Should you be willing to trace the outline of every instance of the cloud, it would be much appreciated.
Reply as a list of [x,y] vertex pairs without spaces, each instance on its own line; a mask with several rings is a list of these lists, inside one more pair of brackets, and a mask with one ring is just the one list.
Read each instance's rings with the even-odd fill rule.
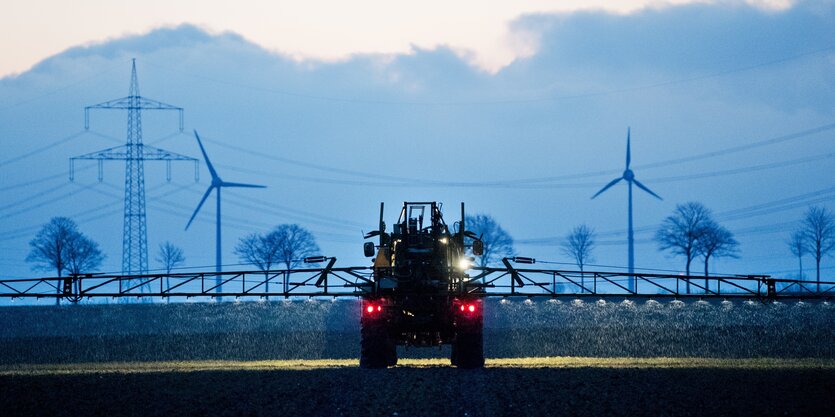
[[[803,4],[779,13],[737,5],[723,6],[690,5],[659,9],[648,9],[627,15],[613,15],[601,12],[587,12],[558,15],[541,14],[524,16],[513,23],[514,30],[537,37],[538,49],[531,57],[517,61],[502,72],[510,76],[518,72],[526,79],[532,73],[552,75],[551,85],[561,85],[560,78],[583,74],[587,82],[571,78],[571,82],[579,82],[582,90],[605,82],[613,89],[722,74],[735,80],[729,84],[731,92],[743,88],[749,96],[751,84],[767,84],[767,79],[788,78],[804,94],[832,97],[833,79],[825,75],[831,67],[827,62],[828,57],[835,56],[835,8],[823,9]],[[789,98],[769,97],[766,90],[757,100],[785,100]]]
[[619,15],[639,13],[649,9],[661,10],[691,3],[724,6],[731,5],[751,7],[774,12],[790,7],[794,2],[790,0],[567,0],[556,2],[545,0],[519,0],[511,2],[455,1],[429,0],[413,3],[361,0],[345,3],[322,0],[310,0],[287,7],[279,2],[266,3],[255,0],[238,0],[233,11],[224,3],[190,0],[145,0],[142,7],[128,9],[107,0],[91,0],[67,4],[44,0],[11,3],[0,16],[0,48],[6,52],[0,66],[0,75],[22,72],[43,58],[73,46],[139,33],[163,26],[194,24],[219,32],[234,31],[267,50],[281,52],[297,60],[334,61],[343,60],[356,53],[409,53],[412,44],[427,49],[445,45],[467,57],[469,63],[489,72],[495,72],[517,58],[528,56],[529,47],[508,31],[507,23],[521,15],[535,13],[570,13],[596,10]]

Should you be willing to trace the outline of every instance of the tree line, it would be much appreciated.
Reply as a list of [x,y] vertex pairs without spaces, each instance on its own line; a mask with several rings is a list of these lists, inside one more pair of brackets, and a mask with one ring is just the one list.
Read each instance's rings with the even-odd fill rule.
[[[672,214],[665,218],[654,237],[659,249],[684,258],[686,275],[690,276],[692,262],[701,256],[704,264],[704,277],[709,276],[709,260],[723,257],[739,258],[739,244],[732,232],[715,221],[710,210],[697,201],[678,205]],[[810,254],[815,259],[817,291],[820,291],[820,264],[823,257],[832,253],[835,248],[835,217],[825,207],[813,206],[808,208],[800,223],[800,227],[792,233],[787,243],[791,253],[798,258],[799,270],[798,279],[803,279],[802,257]],[[571,256],[582,272],[584,265],[592,259],[592,252],[596,244],[594,230],[584,224],[574,228],[568,235],[562,245],[563,254]],[[690,281],[685,291],[690,292]],[[705,288],[708,288],[708,280],[705,280]]]
[[[25,260],[32,265],[32,270],[54,272],[59,277],[89,273],[98,271],[105,257],[98,244],[80,231],[76,223],[67,217],[55,217],[42,227],[33,239],[29,242],[30,250]],[[240,239],[234,250],[242,262],[253,265],[263,271],[269,270],[275,265],[282,263],[287,269],[296,268],[304,257],[318,254],[319,248],[312,233],[297,224],[283,224],[264,234],[254,233]],[[170,274],[176,269],[185,264],[186,260],[183,249],[166,240],[159,245],[155,258],[160,268],[165,274],[165,287],[170,288]],[[59,285],[56,289],[59,294],[62,290]]]
[[[664,219],[653,238],[659,250],[683,258],[686,276],[690,276],[692,263],[701,257],[705,277],[709,276],[709,261],[724,257],[739,258],[740,245],[731,231],[716,221],[710,209],[698,202],[688,202],[677,205],[673,213]],[[798,258],[799,270],[798,280],[803,278],[802,258],[810,254],[815,261],[817,288],[820,292],[820,261],[835,250],[835,216],[824,207],[814,206],[808,208],[800,222],[800,227],[792,233],[787,243],[792,254]],[[485,247],[484,254],[477,258],[477,265],[486,266],[495,263],[504,257],[514,257],[513,239],[491,215],[479,215],[466,218],[467,229],[481,236]],[[560,252],[569,257],[580,269],[582,281],[585,267],[594,261],[593,253],[599,243],[594,229],[585,223],[572,228],[560,244]],[[688,294],[692,291],[689,280],[685,289]],[[704,288],[709,289],[709,280],[705,279]]]
[[[665,218],[655,236],[660,250],[685,257],[686,275],[690,275],[691,263],[700,256],[704,262],[704,275],[709,276],[709,260],[723,257],[738,257],[739,244],[729,230],[714,220],[711,211],[700,203],[690,202],[677,206],[673,214]],[[501,258],[514,256],[513,240],[490,215],[480,215],[467,219],[467,228],[483,238],[485,245],[485,251],[478,264],[483,267]],[[582,273],[586,265],[594,261],[593,253],[597,245],[597,237],[593,228],[586,224],[582,224],[573,228],[566,236],[559,246],[562,254],[569,256]]]
[[[708,208],[696,201],[677,205],[673,213],[664,219],[654,236],[659,250],[684,259],[685,273],[690,276],[692,263],[701,257],[705,277],[709,276],[710,260],[724,257],[739,258],[739,244],[732,232],[717,222]],[[29,243],[30,249],[26,261],[33,264],[33,270],[54,271],[58,277],[93,272],[98,269],[105,258],[97,243],[82,233],[71,219],[64,217],[53,217]],[[297,224],[282,224],[265,233],[253,233],[240,238],[233,251],[243,263],[250,264],[265,272],[278,265],[293,270],[306,257],[319,254],[320,250],[313,233]],[[835,216],[824,207],[812,206],[807,209],[798,229],[794,231],[786,242],[791,254],[798,259],[799,279],[803,278],[803,257],[810,254],[815,261],[816,283],[820,291],[820,261],[835,250]],[[490,215],[480,214],[465,217],[466,229],[473,232],[485,243],[483,253],[476,257],[476,266],[488,266],[515,255],[514,242],[510,234]],[[594,259],[593,253],[598,244],[596,232],[590,225],[582,224],[573,228],[560,244],[560,253],[570,257],[582,272]],[[155,259],[167,275],[185,263],[184,250],[167,241],[160,244]],[[689,280],[686,286],[687,293],[691,292]],[[705,289],[710,282],[705,279]],[[170,289],[170,281],[165,284]]]

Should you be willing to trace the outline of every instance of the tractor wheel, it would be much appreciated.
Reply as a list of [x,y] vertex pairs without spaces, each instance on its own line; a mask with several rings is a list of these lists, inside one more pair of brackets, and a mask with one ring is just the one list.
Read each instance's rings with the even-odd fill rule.
[[387,361],[387,366],[394,366],[397,364],[398,360],[396,348],[396,344],[392,338],[387,338],[387,356],[386,354]]
[[361,345],[360,368],[385,368],[389,366],[397,365],[397,357],[395,345],[393,339],[389,336],[384,323],[362,320],[361,323]]
[[474,323],[467,324],[458,328],[455,339],[452,345],[451,362],[454,366],[464,369],[470,369],[481,368],[484,366],[483,343],[483,325],[481,321]]
[[450,361],[452,366],[456,366],[456,368],[458,364],[457,357],[457,343],[453,342],[451,345],[451,352]]

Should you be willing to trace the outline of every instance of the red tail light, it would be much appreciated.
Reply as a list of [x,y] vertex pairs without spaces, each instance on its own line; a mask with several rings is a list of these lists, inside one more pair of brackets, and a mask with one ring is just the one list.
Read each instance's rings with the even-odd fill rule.
[[380,304],[368,303],[367,305],[366,303],[364,310],[367,315],[374,315],[372,314],[378,313],[382,311],[382,305]]
[[459,305],[459,310],[463,313],[473,314],[474,312],[475,314],[478,309],[477,304],[475,303],[464,303]]

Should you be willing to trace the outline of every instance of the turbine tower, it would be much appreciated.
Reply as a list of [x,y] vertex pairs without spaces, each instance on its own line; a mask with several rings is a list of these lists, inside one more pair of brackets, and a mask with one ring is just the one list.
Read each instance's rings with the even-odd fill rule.
[[[221,255],[221,188],[226,187],[261,188],[267,188],[262,185],[258,185],[228,182],[222,180],[217,173],[208,157],[196,129],[194,133],[202,154],[212,178],[212,182],[206,191],[188,222],[185,229],[187,230],[214,188],[216,191],[216,272],[220,273],[222,268]],[[215,291],[219,293],[221,290],[222,278],[217,274]]]
[[661,200],[662,198],[638,181],[630,167],[631,161],[631,129],[628,127],[627,138],[626,161],[626,167],[621,177],[615,179],[610,182],[594,195],[590,198],[593,199],[624,179],[628,184],[628,272],[630,275],[628,283],[628,290],[635,291],[636,281],[634,274],[634,250],[633,218],[632,189],[633,184],[644,191]]
[[103,160],[124,160],[126,165],[125,182],[122,260],[122,274],[147,274],[148,264],[147,232],[144,172],[144,161],[151,160],[167,161],[167,180],[171,180],[170,161],[193,161],[197,173],[197,159],[175,153],[143,144],[142,135],[141,110],[173,110],[179,112],[179,131],[183,131],[183,108],[152,100],[140,95],[135,60],[132,59],[131,78],[129,96],[85,107],[85,129],[89,131],[89,113],[91,109],[106,109],[127,110],[127,143],[122,146],[114,147],[70,158],[70,181],[74,180],[74,164],[76,160],[96,160],[98,164],[98,180],[103,181]]

